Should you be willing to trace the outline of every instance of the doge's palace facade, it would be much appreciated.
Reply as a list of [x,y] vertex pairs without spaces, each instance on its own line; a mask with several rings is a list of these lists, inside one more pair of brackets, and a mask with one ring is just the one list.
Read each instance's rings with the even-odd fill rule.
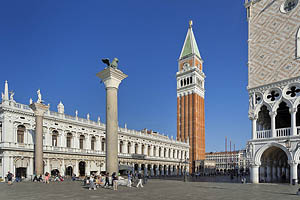
[[251,180],[253,183],[266,182],[286,182],[295,183],[299,180],[300,146],[300,57],[300,5],[299,0],[245,0],[245,6],[247,10],[248,25],[248,81],[249,103],[249,117],[252,122],[252,133],[251,138],[248,142],[248,156],[251,166]]
[[[99,117],[97,122],[90,120],[89,113],[85,119],[78,117],[78,111],[75,112],[75,116],[71,116],[64,113],[64,106],[61,101],[57,107],[58,111],[56,112],[49,110],[44,114],[43,131],[43,148],[44,154],[43,158],[44,168],[44,172],[59,173],[62,175],[70,175],[75,174],[78,176],[88,175],[91,173],[99,173],[105,170],[105,124],[101,123]],[[142,172],[152,176],[163,175],[180,175],[186,170],[188,170],[188,164],[184,161],[188,159],[189,153],[189,144],[177,140],[152,131],[145,130],[139,131],[127,129],[126,124],[124,128],[118,127],[118,157],[120,170],[125,169],[130,169]],[[9,170],[17,176],[23,176],[29,178],[33,175],[34,169],[34,149],[35,119],[33,111],[26,105],[18,103],[12,98],[14,94],[8,95],[8,83],[6,82],[1,104],[0,105],[0,177],[4,178]]]

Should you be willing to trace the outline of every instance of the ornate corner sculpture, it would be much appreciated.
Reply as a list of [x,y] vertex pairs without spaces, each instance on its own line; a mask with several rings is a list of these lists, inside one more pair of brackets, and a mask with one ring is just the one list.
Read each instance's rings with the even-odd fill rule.
[[118,58],[114,58],[112,62],[110,64],[110,60],[107,58],[103,58],[102,61],[104,63],[109,67],[111,67],[115,69],[119,68],[118,67],[118,60],[119,62]]

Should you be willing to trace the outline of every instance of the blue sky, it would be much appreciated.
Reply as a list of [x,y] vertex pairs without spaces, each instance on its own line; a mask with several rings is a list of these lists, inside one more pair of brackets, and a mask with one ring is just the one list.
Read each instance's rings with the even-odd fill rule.
[[30,96],[36,99],[36,90],[40,88],[45,101],[51,105],[51,110],[55,110],[60,99],[65,106],[65,113],[73,115],[78,108],[80,117],[85,117],[89,112],[92,119],[96,121],[98,114],[105,123],[105,89],[95,74],[105,67],[100,58],[119,58],[119,68],[129,76],[121,83],[119,91],[119,125],[123,127],[126,122],[129,128],[139,130],[145,128],[152,129],[164,134],[176,136],[176,83],[177,61],[187,32],[189,19],[193,19],[193,29],[204,64],[204,72],[206,76],[206,95],[205,99],[206,125],[206,152],[224,150],[224,139],[226,135],[236,145],[236,149],[243,148],[250,137],[250,123],[248,119],[247,68],[247,29],[246,12],[242,1],[168,0],[138,1],[130,0],[126,1],[116,0],[105,1],[89,0],[84,1],[66,0],[52,0],[4,1],[0,0],[0,83],[2,92],[5,80],[9,81],[10,90],[15,91],[15,101],[28,104]]

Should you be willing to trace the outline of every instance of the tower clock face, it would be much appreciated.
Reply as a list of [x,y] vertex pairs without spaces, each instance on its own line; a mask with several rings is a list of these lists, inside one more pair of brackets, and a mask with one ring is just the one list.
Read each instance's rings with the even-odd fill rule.
[[183,69],[186,69],[190,66],[188,62],[187,62],[183,64]]
[[298,0],[286,0],[281,6],[280,8],[281,12],[286,13],[290,12],[292,10],[297,6],[298,2]]

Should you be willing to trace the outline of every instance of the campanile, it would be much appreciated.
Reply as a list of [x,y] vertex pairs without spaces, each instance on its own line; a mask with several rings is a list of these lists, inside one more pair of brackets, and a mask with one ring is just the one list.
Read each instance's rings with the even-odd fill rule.
[[177,140],[185,142],[189,141],[190,145],[189,165],[190,165],[189,171],[192,173],[196,171],[195,161],[205,159],[205,118],[204,95],[205,91],[204,89],[205,75],[203,72],[203,63],[192,29],[192,21],[190,21],[188,30],[180,56],[178,62],[178,72],[176,73],[177,83]]

